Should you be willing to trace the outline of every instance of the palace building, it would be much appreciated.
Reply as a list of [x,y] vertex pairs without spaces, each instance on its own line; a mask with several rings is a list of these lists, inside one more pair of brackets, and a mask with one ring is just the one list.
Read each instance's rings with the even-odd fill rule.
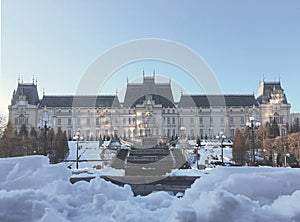
[[229,138],[233,138],[235,129],[244,129],[251,116],[264,125],[267,121],[276,120],[282,133],[285,133],[290,121],[290,106],[280,82],[261,82],[257,98],[252,94],[240,95],[191,95],[181,94],[179,101],[174,101],[173,93],[171,87],[171,82],[165,83],[155,83],[155,75],[143,76],[142,83],[131,83],[127,82],[127,86],[124,101],[119,101],[118,95],[72,96],[55,96],[45,95],[41,98],[39,97],[36,83],[18,83],[17,89],[13,93],[11,103],[9,107],[9,120],[18,130],[24,123],[30,130],[31,126],[35,128],[40,124],[48,123],[55,131],[59,127],[66,132],[69,138],[73,137],[78,129],[86,140],[97,139],[101,136],[117,134],[124,139],[131,140],[135,138],[185,136],[192,138],[201,137],[214,138],[222,132]]

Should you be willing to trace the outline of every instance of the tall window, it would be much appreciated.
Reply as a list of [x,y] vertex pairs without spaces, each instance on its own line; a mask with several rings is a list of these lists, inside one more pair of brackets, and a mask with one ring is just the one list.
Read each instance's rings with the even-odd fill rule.
[[214,118],[210,117],[210,125],[213,125],[213,119]]
[[235,133],[235,129],[231,129],[231,137],[233,138]]
[[17,124],[16,125],[28,124],[28,117],[26,117],[22,114],[20,115],[19,116],[19,117],[15,119],[15,121]]
[[199,124],[202,125],[203,125],[203,117],[200,117],[199,120]]
[[244,125],[245,121],[244,122],[244,117],[241,117],[240,121],[241,125]]
[[175,121],[175,117],[172,117],[172,124],[175,125],[176,124]]
[[60,127],[61,123],[61,118],[58,118],[57,121],[57,123]]
[[100,124],[100,118],[98,116],[96,119],[96,125],[99,126]]
[[91,121],[90,123],[90,118],[87,118],[87,125],[90,125]]
[[69,126],[72,125],[72,119],[70,118],[68,118],[68,124]]
[[234,125],[234,118],[232,117],[230,117],[230,125]]

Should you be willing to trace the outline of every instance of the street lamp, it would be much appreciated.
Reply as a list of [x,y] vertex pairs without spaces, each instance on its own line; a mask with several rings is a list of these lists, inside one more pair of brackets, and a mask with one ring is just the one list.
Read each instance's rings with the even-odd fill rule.
[[[223,146],[224,140],[226,137],[223,133],[224,132],[220,132],[221,138],[222,138],[221,141],[221,145],[220,143],[221,149],[221,160],[223,166],[224,164],[224,155],[223,151],[224,145]],[[220,138],[217,134],[216,138],[219,139]]]
[[84,137],[80,136],[80,129],[78,129],[73,139],[75,139],[77,141],[76,152],[76,169],[80,168],[78,167],[79,163],[79,153],[78,155],[79,151],[79,140],[82,140],[83,138]]
[[51,125],[48,114],[45,112],[43,116],[40,120],[40,121],[37,126],[38,126],[39,129],[43,129],[44,131],[44,145],[43,154],[46,155],[47,155],[47,132],[51,127]]
[[223,133],[222,137],[221,144],[221,154],[222,166],[224,163],[224,156],[223,152],[224,144],[223,146],[224,140],[226,137]]
[[202,144],[201,143],[201,139],[198,138],[197,141],[196,145],[195,143],[196,147],[196,161],[197,169],[199,169],[198,158],[199,157],[198,150],[200,146],[200,149]]
[[290,154],[288,152],[288,137],[286,136],[286,132],[287,131],[283,130],[283,136],[287,138],[285,138],[284,149],[284,167],[287,167],[287,157],[290,157]]
[[254,135],[254,128],[256,128],[260,127],[260,122],[255,120],[255,117],[251,116],[249,119],[250,121],[246,123],[246,127],[247,126],[251,129],[252,139],[252,161],[254,165],[255,162],[255,150]]

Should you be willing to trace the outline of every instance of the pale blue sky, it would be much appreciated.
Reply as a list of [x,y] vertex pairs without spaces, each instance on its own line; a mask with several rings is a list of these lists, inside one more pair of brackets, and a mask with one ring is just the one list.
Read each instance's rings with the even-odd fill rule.
[[[1,43],[0,112],[6,111],[19,74],[23,77],[24,82],[31,82],[33,73],[38,79],[38,86],[41,98],[44,87],[47,94],[74,94],[78,84],[84,72],[92,61],[104,52],[121,43],[141,38],[160,38],[172,40],[191,48],[206,60],[218,78],[224,93],[235,94],[246,94],[257,93],[260,80],[265,76],[266,81],[278,80],[280,74],[282,83],[293,111],[300,111],[299,95],[300,53],[300,2],[296,0],[285,1],[267,0],[244,1],[240,0],[184,1],[164,1],[160,0],[140,1],[60,0],[2,0]],[[202,93],[201,89],[188,77],[182,77],[188,75],[178,68],[165,63],[150,61],[134,63],[118,71],[102,93],[114,93],[126,84],[126,75],[131,80],[141,77],[143,67],[146,74],[151,74],[154,68],[157,74],[173,80],[178,83],[190,93]]]

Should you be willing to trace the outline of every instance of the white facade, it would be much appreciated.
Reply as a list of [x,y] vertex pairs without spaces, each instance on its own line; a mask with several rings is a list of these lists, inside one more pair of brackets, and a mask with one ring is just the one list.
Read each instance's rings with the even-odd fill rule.
[[[202,95],[181,95],[180,101],[174,103],[170,83],[164,84],[157,84],[154,77],[144,77],[143,82],[139,84],[127,84],[127,89],[124,101],[120,103],[116,95],[110,96],[80,97],[80,102],[73,103],[74,96],[45,96],[39,100],[35,84],[19,84],[13,95],[12,103],[9,107],[9,121],[18,129],[25,123],[29,129],[32,127],[36,128],[41,121],[47,121],[56,130],[60,127],[66,132],[69,138],[73,138],[75,132],[79,129],[82,135],[87,139],[96,139],[100,136],[117,134],[127,140],[144,137],[173,137],[186,135],[191,138],[202,137],[214,138],[222,132],[228,137],[233,137],[236,128],[243,130],[250,116],[254,116],[263,124],[275,117],[279,125],[283,130],[290,121],[290,109],[291,105],[287,103],[282,89],[273,87],[277,95],[273,96],[268,92],[271,98],[266,99],[264,85],[260,85],[260,91],[257,100],[252,94],[246,95],[214,95],[210,96]],[[84,101],[93,101],[91,103]]]

